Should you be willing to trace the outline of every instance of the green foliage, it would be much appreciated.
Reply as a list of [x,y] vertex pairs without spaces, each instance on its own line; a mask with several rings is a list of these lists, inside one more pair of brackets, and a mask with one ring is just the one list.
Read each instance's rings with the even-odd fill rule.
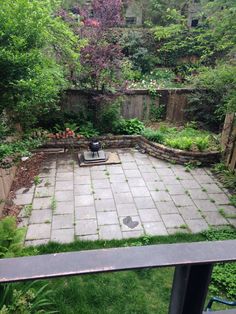
[[219,121],[222,124],[224,120],[226,112],[236,112],[236,66],[229,64],[219,64],[213,69],[207,67],[201,68],[197,77],[193,80],[194,84],[198,89],[207,90],[207,92],[198,92],[194,93],[190,100],[191,104],[191,116],[197,120],[209,125],[219,125]]
[[[212,278],[211,282],[210,291],[214,294],[220,295],[224,292],[229,299],[234,300],[236,293],[236,284],[235,280],[236,272],[236,263],[220,263],[215,266],[213,270]],[[204,233],[206,239],[211,241],[236,239],[236,233],[234,229],[224,228],[226,229],[212,230],[208,231]]]
[[97,126],[98,124],[99,130],[103,133],[112,133],[116,126],[118,120],[119,122],[120,118],[120,110],[121,98],[119,98],[114,101],[114,102],[110,104],[110,103],[103,105],[101,109],[99,114],[98,121]]
[[160,143],[160,144],[164,142],[164,135],[161,131],[157,130],[154,130],[150,128],[145,128],[145,129],[142,134],[144,137],[151,141],[158,143]]
[[206,131],[197,130],[195,125],[191,123],[192,124],[187,124],[185,128],[179,129],[175,128],[171,128],[164,126],[165,125],[160,126],[159,130],[145,129],[143,133],[143,136],[150,140],[155,142],[162,143],[170,147],[183,150],[195,150],[204,151],[209,149],[214,150],[219,150],[219,145],[218,141],[213,134]]
[[138,32],[134,30],[130,30],[127,32],[123,32],[123,34],[119,41],[120,45],[124,49],[122,50],[126,57],[130,60],[132,65],[130,66],[131,70],[136,71],[132,73],[134,73],[138,76],[140,72],[143,74],[152,71],[159,61],[159,59],[155,52],[152,45],[153,39],[149,32],[145,31],[141,32]]
[[133,80],[135,81],[129,84],[129,88],[139,89],[138,88],[144,89],[148,89],[149,93],[152,95],[153,93],[157,94],[157,89],[163,87],[167,88],[168,87],[177,87],[181,84],[175,82],[174,79],[175,79],[175,75],[173,71],[169,69],[155,69],[150,72],[150,73],[142,75],[139,79]]
[[195,144],[199,150],[199,151],[203,151],[208,149],[209,147],[209,136],[205,136],[207,137],[196,137],[194,141],[195,143]]
[[212,170],[217,176],[217,177],[223,184],[226,188],[231,189],[231,190],[236,192],[236,175],[233,170],[228,169],[226,165],[223,163],[219,163],[214,166]]
[[91,122],[87,122],[87,124],[82,125],[79,129],[79,134],[85,136],[83,137],[90,138],[95,137],[99,135],[99,132],[94,128],[92,123]]
[[132,119],[124,120],[126,119],[120,119],[115,127],[115,132],[118,134],[130,135],[137,134],[142,134],[140,133],[144,130],[144,126],[143,122],[142,122],[136,118]]
[[29,314],[46,313],[50,314],[53,313],[57,313],[59,312],[52,309],[55,308],[55,298],[53,301],[54,291],[49,289],[48,288],[48,284],[43,284],[43,286],[40,282],[32,281],[34,282],[27,283],[23,285],[17,284],[9,284],[3,285],[2,293],[0,299],[0,314],[13,314],[17,313],[22,314]]
[[230,196],[229,200],[230,198],[230,204],[236,207],[236,195],[231,195],[233,196]]
[[164,120],[166,112],[166,107],[165,105],[161,105],[157,106],[155,104],[151,104],[150,109],[150,116],[149,116],[151,121],[159,121]]
[[26,139],[10,142],[1,143],[0,146],[0,165],[3,167],[7,167],[11,166],[11,164],[19,160],[21,157],[30,156],[32,150],[42,145],[42,144],[44,140],[42,138],[30,139]]
[[185,137],[180,137],[182,138],[167,139],[165,140],[165,144],[173,148],[184,150],[190,150],[193,144],[193,140],[191,138]]
[[[77,40],[66,24],[59,18],[55,16],[54,12],[57,7],[57,1],[51,1],[47,0],[43,2],[38,0],[34,1],[24,0],[0,0],[1,11],[0,12],[0,74],[1,78],[0,85],[0,113],[5,109],[13,121],[20,122],[24,128],[34,125],[39,115],[48,111],[54,104],[58,97],[60,91],[66,86],[66,82],[64,78],[64,65],[66,60],[71,64],[75,63],[77,59],[76,47],[78,47]],[[57,61],[61,59],[61,65]]]
[[25,234],[26,230],[23,228],[18,228],[17,230],[16,222],[16,218],[10,216],[0,220],[0,258],[7,257],[12,257],[21,255],[23,250],[23,241]]

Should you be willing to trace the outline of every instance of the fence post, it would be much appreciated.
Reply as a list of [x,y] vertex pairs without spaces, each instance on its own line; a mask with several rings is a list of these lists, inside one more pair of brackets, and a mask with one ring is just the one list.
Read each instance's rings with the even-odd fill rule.
[[169,310],[169,314],[202,314],[209,285],[213,266],[212,264],[206,264],[202,265],[178,266],[175,269],[170,305]]

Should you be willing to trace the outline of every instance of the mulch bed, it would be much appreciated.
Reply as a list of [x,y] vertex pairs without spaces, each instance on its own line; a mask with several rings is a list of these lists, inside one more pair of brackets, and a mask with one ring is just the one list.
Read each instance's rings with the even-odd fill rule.
[[45,159],[46,158],[46,154],[42,153],[36,153],[30,158],[25,161],[20,162],[18,166],[14,180],[11,187],[11,190],[5,204],[3,212],[3,216],[18,216],[19,213],[22,207],[23,206],[16,205],[14,204],[13,199],[14,199],[16,195],[16,191],[20,189],[25,188],[25,193],[31,188],[34,182],[34,177],[38,175],[39,174],[42,163]]

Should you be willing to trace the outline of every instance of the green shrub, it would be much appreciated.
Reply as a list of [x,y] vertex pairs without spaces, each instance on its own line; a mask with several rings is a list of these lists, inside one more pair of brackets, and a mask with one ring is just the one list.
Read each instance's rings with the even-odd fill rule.
[[145,138],[151,141],[158,143],[163,143],[164,141],[164,136],[162,132],[158,130],[153,130],[149,128],[145,128],[145,129],[142,134]]
[[92,123],[90,122],[86,122],[88,123],[80,127],[79,132],[79,134],[85,136],[83,137],[90,138],[95,137],[99,135],[99,132],[94,128]]
[[206,138],[202,137],[196,137],[194,141],[195,144],[199,150],[199,151],[203,151],[207,149],[209,146],[209,136],[204,137]]
[[120,107],[121,99],[118,98],[114,103],[110,104],[104,105],[100,112],[98,122],[99,130],[104,133],[112,133],[114,129],[117,122],[118,121],[120,120]]
[[48,289],[48,284],[43,285],[39,282],[33,281],[34,282],[27,283],[23,285],[21,284],[6,284],[0,287],[2,288],[0,299],[0,314],[16,314],[14,313],[22,314],[53,313],[57,313],[59,312],[52,309],[55,308],[55,300],[53,300],[53,295],[55,291]]
[[225,187],[230,189],[236,192],[236,175],[232,170],[228,169],[226,165],[223,163],[218,163],[220,164],[216,164],[212,170],[217,176],[220,181],[222,182]]
[[7,142],[0,144],[0,164],[2,167],[6,167],[11,166],[11,164],[5,163],[4,159],[10,157],[12,161],[13,162],[17,161],[20,157],[26,156],[30,156],[31,154],[31,150],[41,146],[44,140],[43,138],[34,138],[36,139],[30,138],[27,138],[13,142]]
[[[220,295],[225,292],[227,298],[234,300],[236,293],[236,280],[235,282],[236,274],[236,263],[220,263],[214,266],[211,282],[210,291],[214,294]],[[204,234],[209,241],[225,240],[236,239],[236,233],[234,229],[226,228],[223,229],[206,231]]]
[[182,150],[190,150],[192,148],[193,144],[193,140],[191,138],[185,137],[181,137],[177,138],[171,139],[166,139],[165,142],[166,145],[171,147],[174,148]]
[[115,132],[119,134],[131,135],[136,134],[141,134],[144,129],[144,125],[143,122],[142,122],[136,118],[132,119],[126,120],[125,119],[121,119],[117,124],[115,128]]
[[15,217],[10,216],[5,218],[0,221],[0,258],[7,257],[12,257],[21,255],[21,254],[23,250],[23,241],[25,234],[26,230],[23,228],[19,228],[17,229]]

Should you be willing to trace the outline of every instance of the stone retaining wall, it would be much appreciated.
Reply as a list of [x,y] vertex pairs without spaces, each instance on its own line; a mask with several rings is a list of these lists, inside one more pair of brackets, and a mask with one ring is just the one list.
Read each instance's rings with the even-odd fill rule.
[[[124,135],[119,136],[101,136],[97,138],[102,144],[104,149],[114,148],[125,148],[138,147],[143,150],[148,154],[159,159],[177,163],[178,164],[184,164],[190,162],[201,162],[202,165],[210,165],[219,162],[221,156],[221,152],[201,152],[185,151],[177,149],[167,147],[163,145],[156,143],[152,142],[141,136],[136,135],[132,136]],[[72,148],[81,150],[82,149],[87,149],[89,144],[89,140],[85,139],[78,140],[74,139],[68,140],[52,140],[43,146],[46,148]]]

